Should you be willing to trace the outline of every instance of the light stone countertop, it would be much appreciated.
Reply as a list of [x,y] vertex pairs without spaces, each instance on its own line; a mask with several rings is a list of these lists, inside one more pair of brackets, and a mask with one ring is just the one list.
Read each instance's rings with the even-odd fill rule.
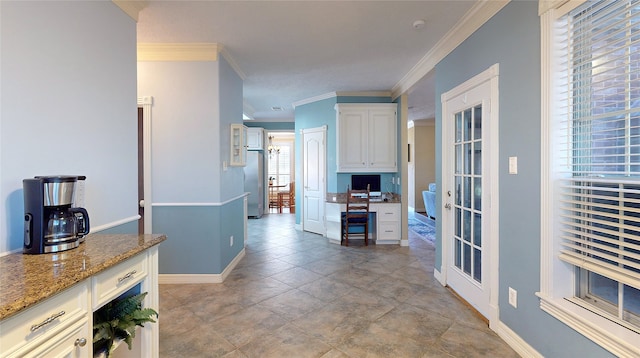
[[36,255],[31,255],[16,253],[0,257],[0,320],[7,318],[88,278],[144,251],[149,248],[166,240],[166,236],[159,234],[140,235],[132,234],[89,234],[79,247],[62,252]]

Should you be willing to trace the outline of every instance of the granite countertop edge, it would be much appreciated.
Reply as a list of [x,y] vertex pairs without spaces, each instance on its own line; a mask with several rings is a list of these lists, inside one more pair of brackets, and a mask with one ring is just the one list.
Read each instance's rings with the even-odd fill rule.
[[[0,257],[0,321],[9,318],[24,310],[122,262],[166,240],[166,236],[161,234],[149,234],[145,235],[131,234],[90,234],[80,246],[71,250],[51,254],[31,255],[16,253]],[[105,247],[105,243],[111,244]]]

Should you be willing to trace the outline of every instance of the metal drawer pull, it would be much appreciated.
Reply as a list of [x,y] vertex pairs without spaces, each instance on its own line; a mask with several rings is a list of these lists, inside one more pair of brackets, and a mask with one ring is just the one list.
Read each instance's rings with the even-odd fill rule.
[[80,338],[75,340],[74,346],[84,347],[86,345],[87,341],[85,338]]
[[138,272],[136,270],[132,270],[122,277],[118,278],[118,284],[125,280],[129,279],[130,278],[135,274]]
[[60,317],[65,314],[65,311],[61,311],[58,313],[53,315],[46,319],[42,322],[31,326],[30,331],[33,332],[46,325],[53,322],[56,319]]

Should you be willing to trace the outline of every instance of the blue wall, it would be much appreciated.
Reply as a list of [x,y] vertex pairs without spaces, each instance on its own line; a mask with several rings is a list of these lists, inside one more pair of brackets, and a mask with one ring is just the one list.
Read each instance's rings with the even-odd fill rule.
[[[138,62],[138,92],[142,95],[154,95],[152,138],[153,201],[152,206],[154,233],[165,233],[168,238],[159,249],[159,273],[164,274],[221,274],[229,264],[244,248],[244,216],[243,197],[244,191],[243,168],[230,166],[223,170],[223,161],[229,162],[230,156],[230,127],[232,123],[242,123],[242,80],[222,56],[216,61],[172,62],[168,61]],[[176,87],[176,78],[186,85]],[[234,236],[234,243],[230,246],[230,236]],[[184,87],[191,91],[175,91]]]
[[[500,221],[499,234],[499,296],[500,320],[546,357],[607,357],[609,353],[539,309],[539,299],[534,295],[540,288],[540,139],[541,77],[540,52],[540,21],[537,13],[539,5],[534,1],[513,1],[436,66],[436,174],[438,187],[442,184],[441,94],[448,91],[496,63],[500,65],[499,84],[499,212]],[[437,227],[437,252],[436,269],[442,270],[441,239],[442,229],[439,221]],[[507,166],[509,156],[518,156],[518,175],[508,175]],[[508,305],[508,287],[518,290],[518,309]]]
[[[346,186],[351,182],[351,174],[347,173],[337,173],[336,154],[337,141],[336,132],[336,112],[334,107],[338,103],[391,103],[391,97],[371,97],[349,96],[337,96],[302,105],[296,107],[295,112],[296,174],[296,178],[302,178],[302,136],[300,130],[305,129],[327,126],[326,161],[326,192],[346,192]],[[386,183],[390,182],[395,173],[386,173],[381,175],[381,180],[384,190],[386,190]],[[296,206],[300,207],[301,189],[299,185],[296,188]],[[300,210],[296,210],[296,222],[300,224]]]

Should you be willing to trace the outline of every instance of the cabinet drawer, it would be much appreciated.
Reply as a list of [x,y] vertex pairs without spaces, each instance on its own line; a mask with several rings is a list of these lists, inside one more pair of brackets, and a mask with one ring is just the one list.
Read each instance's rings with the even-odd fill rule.
[[379,221],[393,221],[400,222],[400,210],[399,205],[387,204],[383,204],[378,207],[377,213]]
[[398,222],[380,222],[377,232],[377,240],[400,240],[400,230]]
[[93,278],[92,305],[95,310],[120,295],[144,279],[147,275],[147,254],[143,253],[127,260],[97,275]]
[[75,322],[81,319],[86,319],[88,310],[88,288],[85,282],[72,287],[21,312],[14,316],[0,322],[0,347],[2,347],[2,356],[21,356],[26,352],[42,344]]
[[28,353],[28,357],[58,357],[71,358],[88,357],[90,348],[92,344],[92,333],[89,329],[88,324],[88,320],[83,320],[51,339],[45,344],[41,345],[35,350]]

